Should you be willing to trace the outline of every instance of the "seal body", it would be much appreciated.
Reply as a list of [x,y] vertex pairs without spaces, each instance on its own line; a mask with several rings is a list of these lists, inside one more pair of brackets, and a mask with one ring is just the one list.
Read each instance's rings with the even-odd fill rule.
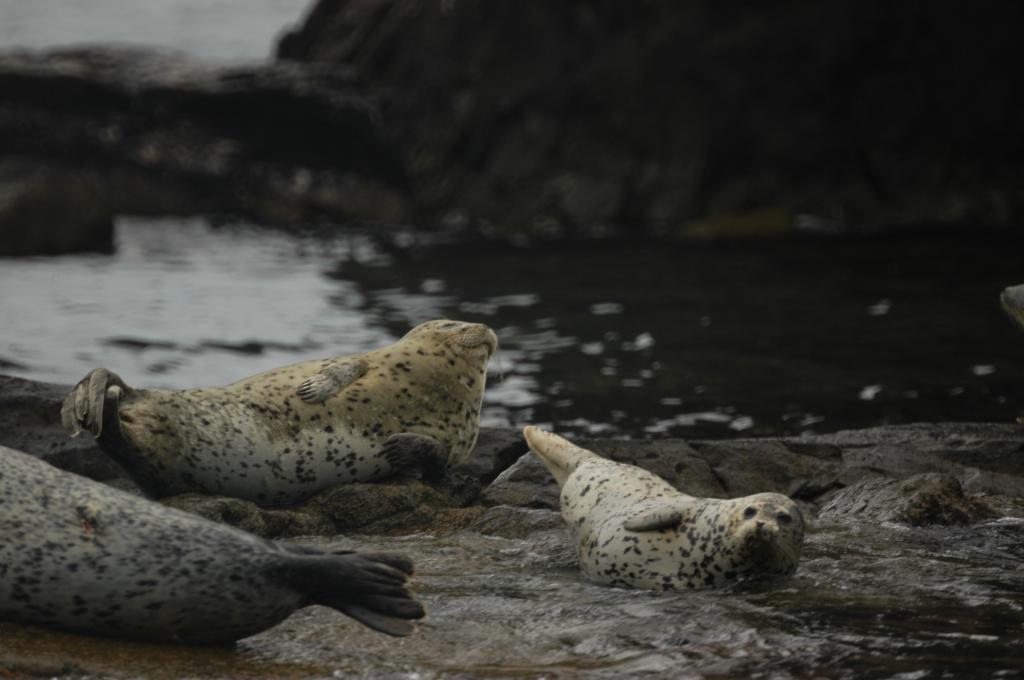
[[324,554],[314,549],[273,542],[159,504],[55,468],[31,456],[0,445],[0,620],[44,625],[109,636],[206,644],[231,642],[273,626],[298,608],[310,604],[329,605],[383,632],[404,636],[414,629],[409,620],[421,617],[424,611],[403,587],[412,565],[405,557],[384,555]]
[[266,506],[295,503],[327,487],[341,483],[379,480],[416,465],[433,474],[443,474],[447,466],[467,460],[476,440],[488,360],[498,344],[495,334],[484,325],[442,320],[422,323],[393,345],[363,354],[301,363],[274,369],[223,387],[174,390],[130,389],[120,378],[104,369],[93,370],[67,397],[61,412],[65,426],[74,434],[86,429],[95,435],[101,448],[118,461],[146,493],[159,496],[192,491],[247,499]]
[[1009,287],[1003,290],[1000,296],[1000,302],[1003,309],[1010,318],[1020,329],[1024,330],[1024,284]]
[[742,577],[758,575],[787,575],[796,571],[803,539],[805,520],[793,500],[773,492],[726,500],[693,497],[680,492],[656,475],[637,467],[607,460],[556,435],[528,426],[523,432],[530,447],[559,482],[561,489],[561,510],[575,544],[582,571],[591,580],[612,585],[662,590],[696,589],[720,586]]

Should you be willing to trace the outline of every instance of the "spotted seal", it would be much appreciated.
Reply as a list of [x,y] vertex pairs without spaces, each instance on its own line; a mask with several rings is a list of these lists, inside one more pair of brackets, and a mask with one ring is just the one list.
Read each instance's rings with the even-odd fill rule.
[[1000,296],[1000,302],[1003,309],[1013,322],[1024,331],[1024,284],[1009,287],[1003,290]]
[[262,505],[285,505],[298,502],[327,487],[341,483],[380,480],[408,467],[420,466],[428,476],[437,477],[469,457],[477,437],[487,363],[497,346],[496,334],[484,325],[437,319],[417,326],[396,343],[364,354],[305,362],[274,369],[223,387],[178,390],[134,389],[107,369],[94,369],[73,389],[62,405],[62,422],[73,436],[84,430],[92,433],[104,451],[120,463],[143,491],[156,497],[191,491],[247,499]]
[[[1005,288],[1000,295],[1000,302],[1004,311],[1019,329],[1024,330],[1024,283]],[[1017,422],[1024,423],[1024,415],[1017,417]]]
[[0,620],[43,625],[114,637],[202,644],[228,643],[274,626],[296,609],[311,604],[327,605],[377,630],[394,635],[408,635],[424,611],[404,587],[413,565],[403,556],[348,553],[326,554],[316,549],[268,541],[55,468],[27,454],[0,446]]
[[720,586],[740,577],[767,574],[791,574],[796,570],[804,534],[804,521],[798,506],[790,499],[777,493],[764,493],[729,500],[698,498],[682,493],[657,476],[637,467],[604,459],[558,436],[530,426],[523,431],[530,448],[546,466],[561,486],[561,509],[574,540],[582,570],[589,579],[610,585],[665,590],[695,589]]

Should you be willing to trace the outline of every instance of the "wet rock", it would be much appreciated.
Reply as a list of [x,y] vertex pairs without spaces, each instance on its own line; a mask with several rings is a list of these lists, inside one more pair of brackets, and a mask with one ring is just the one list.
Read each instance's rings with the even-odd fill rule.
[[[112,214],[167,214],[228,213],[279,224],[312,219],[395,221],[409,217],[405,173],[371,103],[354,92],[350,78],[341,70],[285,64],[215,67],[175,53],[125,46],[0,54],[0,91],[4,91],[4,106],[0,113],[0,148],[23,164],[47,168],[19,184],[8,179],[0,185],[19,188],[6,211],[0,200],[0,219],[21,226],[3,240],[20,252],[50,252],[102,242],[102,230]],[[30,240],[24,230],[36,225]]]
[[540,531],[557,530],[563,530],[565,525],[560,513],[547,509],[516,507],[504,505],[499,505],[487,509],[474,521],[470,524],[469,528],[480,533],[508,538],[525,538]]
[[992,423],[936,423],[890,426],[840,432],[804,438],[794,441],[817,445],[828,445],[841,449],[845,483],[851,483],[865,473],[879,473],[898,478],[929,472],[940,472],[955,476],[966,490],[981,493],[1024,497],[1024,437],[1024,428],[1016,424]]
[[109,252],[113,251],[113,213],[103,191],[102,182],[94,173],[11,158],[0,159],[0,256],[10,256],[88,251]]
[[936,473],[927,473],[900,480],[874,476],[865,478],[835,493],[819,513],[818,519],[822,521],[843,521],[856,520],[876,523],[895,522],[919,527],[929,525],[966,525],[997,516],[995,512],[982,498],[965,494],[958,480],[952,476]]
[[1024,60],[1024,49],[1014,28],[1024,22],[1024,8],[1003,2],[965,20],[954,4],[932,5],[925,16],[914,6],[881,8],[848,0],[831,4],[828,13],[813,3],[735,7],[645,0],[624,5],[583,0],[494,4],[475,0],[425,3],[418,0],[319,0],[300,27],[280,39],[280,59],[331,63],[357,72],[361,90],[381,100],[384,120],[398,141],[425,221],[480,224],[483,229],[547,236],[601,235],[612,225],[650,233],[707,235],[780,233],[803,229],[829,231],[864,223],[987,222],[1015,226],[1024,212],[1019,174],[1024,125],[1012,112],[1021,108],[1019,77],[1001,65]]
[[[577,443],[611,459],[649,469],[685,492],[700,497],[734,497],[765,491],[781,492],[797,499],[805,510],[842,498],[837,490],[865,499],[881,495],[874,485],[864,492],[856,491],[873,479],[892,482],[936,472],[960,486],[900,487],[894,498],[922,496],[903,511],[901,522],[977,521],[989,507],[991,516],[1022,516],[1024,488],[1024,428],[1011,424],[938,423],[883,427],[796,438],[707,441],[578,439]],[[188,495],[163,500],[169,504],[270,537],[347,532],[404,533],[419,531],[455,531],[469,526],[510,535],[546,526],[546,515],[523,510],[559,511],[559,492],[551,475],[523,443],[519,431],[483,427],[473,456],[442,485],[428,484],[418,479],[391,479],[380,483],[345,485],[326,490],[302,504],[287,508],[263,508],[239,499]],[[69,438],[60,427],[59,407],[70,387],[0,376],[0,444],[26,451],[58,466],[128,490],[137,491],[120,469],[87,437]]]
[[454,473],[480,480],[484,485],[488,484],[520,458],[527,449],[520,433],[516,430],[500,428],[481,427],[472,455],[466,462],[455,468]]
[[361,483],[341,485],[327,489],[301,503],[284,508],[261,507],[248,500],[198,494],[185,494],[159,499],[162,503],[269,538],[282,538],[313,535],[332,535],[342,533],[408,533],[445,525],[451,530],[468,524],[473,519],[454,516],[450,512],[461,504],[453,489],[428,485],[418,480],[406,479],[391,479],[375,483]]
[[[790,445],[786,440],[749,440],[684,442],[679,440],[605,440],[575,439],[576,443],[607,458],[646,469],[668,481],[683,492],[700,497],[728,498],[768,491],[783,493],[802,500],[812,499],[841,484],[839,477],[842,463],[840,450],[830,445]],[[483,502],[527,507],[557,509],[559,505],[559,491],[552,477],[536,457],[530,454],[521,458],[486,489],[482,497]]]
[[558,510],[560,506],[558,486],[551,474],[532,453],[527,453],[519,458],[515,463],[502,473],[487,487],[480,499],[485,505],[501,505],[552,510]]
[[97,446],[94,439],[86,433],[72,439],[63,429],[60,422],[60,407],[64,397],[70,390],[70,386],[47,383],[0,375],[0,445],[30,453],[55,466],[97,480],[107,482],[121,480],[123,489],[134,487],[121,468]]
[[163,504],[233,526],[267,538],[276,538],[306,535],[322,535],[335,533],[333,524],[327,517],[320,514],[299,509],[264,509],[249,501],[239,499],[216,496],[207,496],[199,494],[183,494],[160,499]]

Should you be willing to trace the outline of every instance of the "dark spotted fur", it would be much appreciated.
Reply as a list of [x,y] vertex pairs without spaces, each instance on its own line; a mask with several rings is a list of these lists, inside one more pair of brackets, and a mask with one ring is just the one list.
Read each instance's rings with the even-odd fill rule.
[[561,484],[561,509],[574,540],[582,570],[592,580],[612,585],[657,589],[695,589],[720,586],[744,576],[793,573],[797,567],[804,534],[804,520],[794,501],[777,493],[764,493],[730,500],[693,497],[683,493],[655,475],[640,468],[604,459],[551,433],[528,427],[525,432],[529,445]]
[[380,631],[403,636],[414,629],[409,620],[422,617],[424,611],[403,586],[413,565],[402,556],[343,554],[324,554],[315,549],[271,542],[59,470],[28,455],[0,446],[0,620],[28,623],[117,637],[206,644],[231,642],[273,626],[299,607],[311,604],[329,605]]
[[308,362],[274,369],[224,387],[171,390],[132,389],[107,369],[95,369],[69,394],[61,411],[65,425],[74,435],[85,429],[97,437],[100,447],[118,461],[145,492],[156,497],[192,491],[241,498],[263,505],[284,505],[298,502],[331,485],[382,479],[415,464],[434,472],[440,466],[457,464],[467,459],[476,441],[488,359],[496,348],[497,337],[484,325],[442,320],[420,324],[394,345],[360,355]]

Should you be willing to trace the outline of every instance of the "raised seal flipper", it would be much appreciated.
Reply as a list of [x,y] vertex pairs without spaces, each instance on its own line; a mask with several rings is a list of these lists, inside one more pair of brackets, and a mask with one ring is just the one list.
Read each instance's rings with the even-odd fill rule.
[[384,456],[395,469],[405,469],[417,467],[423,471],[424,478],[433,481],[443,481],[447,475],[448,451],[439,441],[429,436],[410,433],[400,433],[389,436],[384,442],[382,452]]
[[587,460],[600,457],[588,450],[581,447],[558,435],[542,430],[535,426],[526,426],[523,431],[524,437],[531,451],[536,455],[555,478],[560,487],[564,484],[569,475],[582,463]]
[[310,593],[310,602],[331,607],[380,632],[395,636],[407,636],[416,630],[413,621],[423,618],[426,610],[405,588],[406,579],[412,574],[413,566],[409,559],[401,555],[365,553],[300,557],[296,567],[288,570],[297,585]]
[[116,415],[117,403],[107,404],[108,389],[117,389],[117,398],[131,391],[118,375],[104,368],[96,368],[81,380],[65,398],[61,408],[61,422],[73,438],[86,429],[98,439],[103,431],[106,411],[113,409]]
[[665,507],[641,511],[628,518],[623,525],[626,530],[636,532],[654,531],[678,527],[684,518],[684,512],[677,508]]
[[302,400],[312,403],[321,403],[338,394],[351,384],[366,374],[370,367],[363,359],[357,359],[328,363],[299,386],[296,392]]

